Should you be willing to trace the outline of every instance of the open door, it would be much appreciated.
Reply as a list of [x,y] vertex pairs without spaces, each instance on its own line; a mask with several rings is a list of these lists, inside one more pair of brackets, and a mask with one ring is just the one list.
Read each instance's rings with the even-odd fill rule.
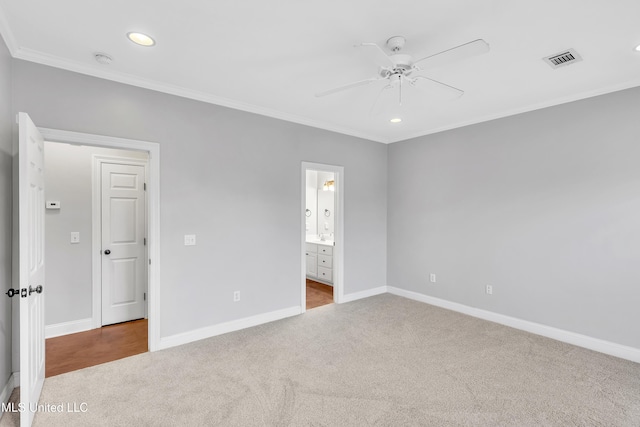
[[19,113],[19,146],[18,152],[19,242],[20,332],[20,404],[23,409],[20,415],[20,427],[31,427],[44,381],[45,367],[44,288],[44,221],[45,205],[44,182],[44,140],[34,124],[26,113]]

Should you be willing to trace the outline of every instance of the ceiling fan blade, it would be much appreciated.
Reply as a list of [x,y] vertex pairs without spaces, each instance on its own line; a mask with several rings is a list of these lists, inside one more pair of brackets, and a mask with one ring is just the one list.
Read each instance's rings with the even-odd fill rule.
[[430,97],[439,100],[449,100],[461,97],[464,93],[464,91],[455,87],[446,84],[429,78],[424,76],[416,76],[411,79],[407,79],[411,85],[423,91]]
[[489,44],[482,39],[478,39],[461,45],[421,59],[414,62],[414,65],[418,65],[422,69],[435,67],[476,55],[487,53],[490,49]]
[[354,47],[374,47],[377,51],[378,52],[380,57],[385,61],[387,66],[395,67],[395,63],[393,61],[381,47],[375,43],[360,43],[362,44],[354,45]]
[[383,79],[380,77],[374,77],[372,78],[355,82],[338,87],[322,92],[316,94],[315,97],[322,97],[353,88],[366,85],[377,81]]

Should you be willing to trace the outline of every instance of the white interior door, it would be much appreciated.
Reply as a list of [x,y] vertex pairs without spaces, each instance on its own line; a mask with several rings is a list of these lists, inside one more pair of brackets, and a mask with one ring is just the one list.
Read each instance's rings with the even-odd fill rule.
[[101,197],[102,247],[102,326],[141,318],[145,317],[146,267],[146,253],[144,240],[146,232],[145,191],[145,167],[121,164],[101,163],[101,181],[102,193]]
[[19,112],[19,165],[18,169],[19,213],[19,274],[20,296],[20,402],[25,410],[21,411],[20,422],[21,427],[31,426],[35,413],[32,409],[36,408],[44,381],[45,364],[44,301],[44,270],[45,266],[44,253],[44,221],[45,205],[44,182],[44,140],[36,127],[27,114]]

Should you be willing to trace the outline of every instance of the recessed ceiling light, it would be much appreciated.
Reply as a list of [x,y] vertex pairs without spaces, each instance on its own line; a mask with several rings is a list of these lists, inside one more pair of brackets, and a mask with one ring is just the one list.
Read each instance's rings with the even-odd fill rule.
[[395,117],[390,119],[390,122],[396,124],[394,123],[398,123],[402,122],[402,119],[398,117]]
[[635,49],[636,51],[640,52],[640,44],[636,46]]
[[155,45],[155,40],[149,36],[145,34],[137,32],[130,32],[126,34],[128,35],[127,36],[132,42],[137,44],[141,46],[150,47]]

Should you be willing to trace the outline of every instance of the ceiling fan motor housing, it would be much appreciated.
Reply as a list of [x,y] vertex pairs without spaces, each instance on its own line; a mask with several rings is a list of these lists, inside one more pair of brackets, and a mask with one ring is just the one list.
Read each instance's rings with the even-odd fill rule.
[[390,57],[395,65],[393,69],[399,72],[406,72],[412,70],[413,66],[412,55],[396,53]]

